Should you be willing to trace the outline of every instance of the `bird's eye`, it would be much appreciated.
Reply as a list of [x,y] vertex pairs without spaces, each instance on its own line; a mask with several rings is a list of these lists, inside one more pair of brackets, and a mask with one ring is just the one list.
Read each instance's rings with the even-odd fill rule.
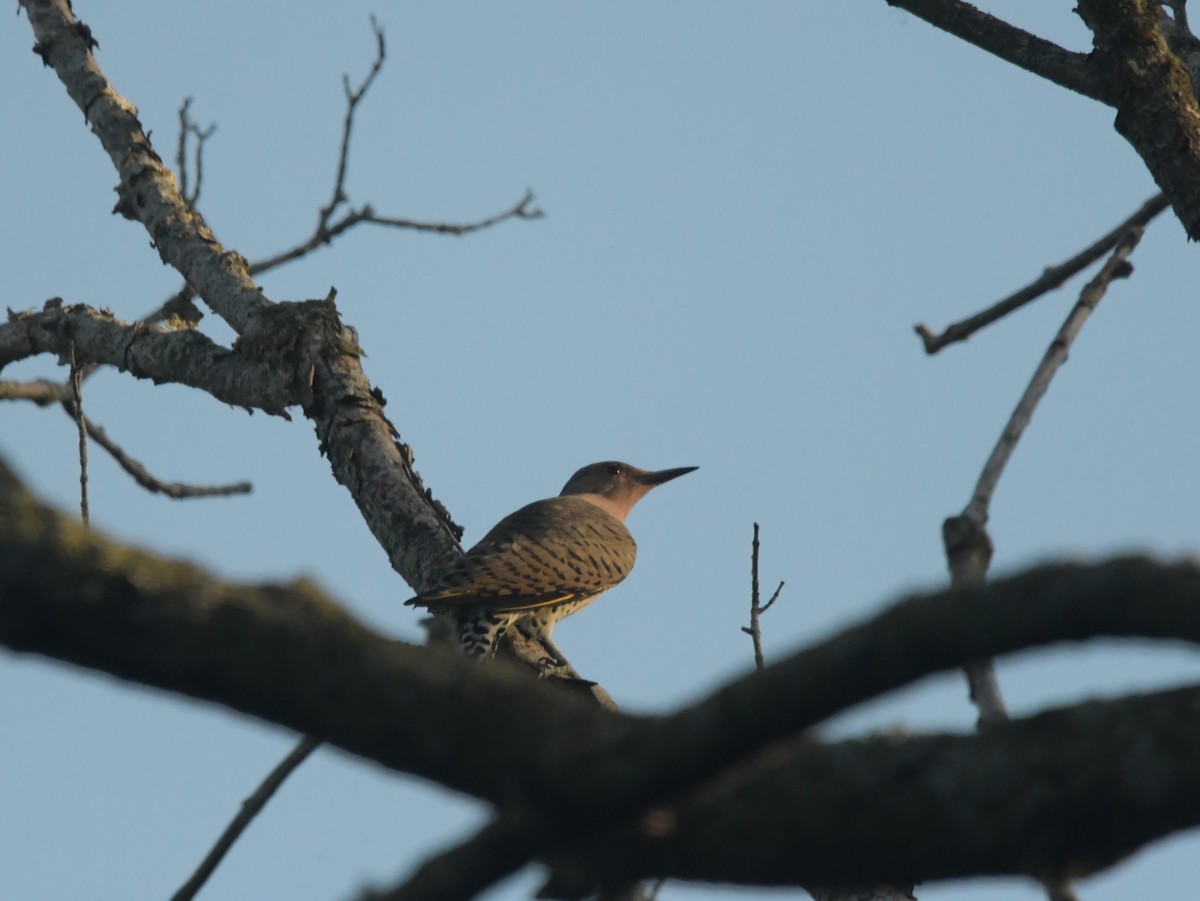
[[613,464],[609,468],[609,474],[615,476],[620,475],[622,471],[622,466]]

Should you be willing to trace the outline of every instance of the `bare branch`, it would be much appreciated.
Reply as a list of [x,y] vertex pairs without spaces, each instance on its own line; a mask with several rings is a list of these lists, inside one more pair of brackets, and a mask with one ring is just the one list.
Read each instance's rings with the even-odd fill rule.
[[[116,463],[140,485],[151,492],[163,494],[174,499],[182,499],[245,494],[252,490],[251,483],[243,482],[214,486],[199,486],[161,480],[150,474],[142,464],[131,456],[97,424],[82,416],[88,438],[109,453]],[[69,417],[75,418],[75,407],[66,387],[60,383],[42,379],[26,382],[0,381],[0,400],[29,400],[40,406],[59,404]]]
[[1116,105],[1115,95],[1090,67],[1088,55],[1069,51],[1051,42],[1016,27],[961,0],[887,0],[888,5],[901,8],[934,26],[1004,60],[1063,87],[1112,106]]
[[[382,29],[373,16],[371,22],[376,39],[376,57],[368,73],[356,88],[351,87],[347,75],[342,78],[347,103],[333,187],[329,201],[318,210],[318,220],[312,235],[294,246],[248,265],[248,275],[256,276],[303,257],[326,245],[358,225],[365,224],[430,233],[462,236],[514,219],[534,220],[543,216],[542,210],[534,205],[534,195],[530,189],[511,207],[478,220],[464,223],[434,222],[378,215],[371,204],[350,208],[335,220],[334,215],[347,201],[346,181],[355,113],[381,69],[386,58],[386,43]],[[154,324],[169,315],[173,307],[185,310],[184,324],[196,322],[201,314],[189,305],[194,293],[186,283],[175,295],[139,321]],[[180,170],[184,172],[183,119],[190,97],[181,110],[181,140],[178,157]],[[215,126],[201,131],[191,126],[197,138],[207,138]],[[199,173],[201,141],[197,147],[197,169]],[[186,197],[186,173],[183,182]]]
[[1057,371],[1066,361],[1070,347],[1081,329],[1106,292],[1110,283],[1115,279],[1126,277],[1133,272],[1127,260],[1144,233],[1143,227],[1133,227],[1119,240],[1112,254],[1100,271],[1084,288],[1079,299],[1046,352],[982,471],[971,499],[962,515],[986,524],[991,498],[999,479],[1021,436],[1031,420],[1033,413]]
[[764,669],[765,661],[762,648],[761,617],[777,600],[785,584],[781,581],[768,601],[764,606],[760,602],[759,573],[759,524],[754,522],[753,529],[751,566],[751,596],[750,627],[743,627],[743,632],[751,636],[753,644],[756,669]]
[[239,811],[221,835],[194,873],[172,897],[172,901],[191,901],[220,863],[241,834],[292,772],[322,743],[318,740],[306,737],[277,765],[251,796],[243,802]]
[[1045,269],[1041,275],[1031,283],[977,314],[948,326],[942,333],[936,334],[923,323],[915,326],[914,330],[922,339],[926,353],[932,355],[948,345],[966,340],[977,331],[1043,295],[1062,286],[1067,280],[1111,250],[1120,238],[1133,227],[1146,225],[1170,205],[1162,193],[1149,199],[1124,221],[1094,243],[1063,263]]
[[342,76],[346,107],[333,189],[328,203],[319,209],[317,226],[309,238],[293,247],[250,265],[250,275],[257,275],[307,255],[322,246],[329,244],[336,238],[357,225],[368,224],[437,234],[464,235],[490,227],[510,219],[538,219],[544,214],[533,205],[534,196],[530,190],[514,205],[496,214],[469,223],[440,223],[377,215],[371,204],[349,209],[335,221],[334,214],[349,199],[345,187],[355,113],[386,60],[386,43],[383,30],[373,16],[370,22],[376,38],[376,57],[368,73],[355,89],[351,87],[348,76]]
[[343,75],[343,86],[347,104],[333,190],[329,203],[320,209],[316,233],[320,234],[325,231],[334,212],[346,199],[345,182],[348,164],[351,135],[353,128],[355,111],[381,70],[386,58],[386,43],[383,31],[373,15],[370,21],[376,40],[376,57],[367,75],[356,89],[351,89],[348,76]]
[[[214,123],[202,129],[190,119],[191,97],[187,97],[182,103],[178,113],[180,125],[179,137],[176,160],[181,196],[190,208],[196,209],[201,194],[203,174],[203,155],[204,145],[217,128]],[[188,162],[187,149],[189,136],[195,141],[194,155],[195,179],[194,187],[189,193],[188,180]]]
[[[231,496],[251,493],[252,484],[245,481],[220,485],[205,486],[158,479],[148,472],[142,463],[132,457],[118,444],[109,437],[103,428],[84,417],[88,436],[110,454],[114,461],[143,488],[153,493],[159,493],[174,499],[188,499]],[[64,407],[70,415],[69,404],[64,403]]]
[[425,222],[409,219],[378,216],[370,205],[348,211],[342,218],[330,224],[321,224],[313,235],[301,244],[266,259],[251,263],[249,270],[252,275],[257,275],[304,256],[357,225],[364,223],[423,232],[461,236],[490,227],[510,219],[537,219],[544,215],[541,209],[533,206],[534,196],[528,189],[519,201],[510,207],[498,213],[473,222],[463,223]]

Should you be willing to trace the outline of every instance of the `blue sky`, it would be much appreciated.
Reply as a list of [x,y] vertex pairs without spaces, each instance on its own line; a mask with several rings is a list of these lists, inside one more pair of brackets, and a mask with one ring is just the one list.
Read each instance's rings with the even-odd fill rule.
[[[788,582],[765,624],[769,660],[872,613],[907,589],[945,583],[939,524],[966,502],[985,457],[1082,282],[929,359],[910,330],[920,320],[938,329],[1009,292],[1104,233],[1156,190],[1142,163],[1111,127],[1112,112],[985,55],[876,0],[847,3],[309,3],[101,4],[78,0],[76,10],[100,39],[99,63],[140,114],[163,158],[174,159],[179,102],[191,95],[196,119],[219,124],[207,150],[202,211],[223,244],[257,260],[306,238],[330,192],[343,107],[341,75],[362,76],[374,52],[368,17],[376,13],[389,37],[389,62],[360,110],[347,191],[384,214],[440,221],[468,221],[509,206],[530,186],[548,216],[460,239],[365,228],[260,281],[273,300],[323,297],[331,286],[368,355],[364,364],[425,479],[473,539],[521,503],[555,493],[580,464],[613,457],[651,468],[698,464],[700,471],[654,492],[629,518],[642,555],[628,583],[556,630],[558,646],[630,711],[668,711],[752,665],[745,635],[751,523],[762,524],[763,580]],[[214,708],[34,658],[0,655],[0,895],[44,900],[164,898],[184,879],[244,797],[295,741],[288,733]],[[1134,254],[1135,277],[1115,286],[1086,327],[1005,474],[991,510],[997,573],[1058,557],[1093,559],[1124,549],[1190,555],[1196,546],[1197,480],[1195,254],[1175,221],[1163,216]],[[416,641],[418,615],[399,603],[409,596],[318,452],[310,426],[232,410],[201,394],[103,372],[87,383],[86,411],[160,477],[206,483],[250,479],[252,497],[178,503],[144,494],[98,450],[92,451],[92,521],[114,535],[245,580],[310,575],[377,629]],[[39,65],[24,16],[0,29],[1,109],[10,132],[0,195],[8,212],[6,306],[23,310],[56,295],[138,317],[179,287],[138,225],[110,215],[116,174],[52,72]],[[323,749],[288,783],[217,873],[203,898],[341,899],[366,881],[388,882],[483,818],[476,803]],[[1001,662],[1000,679],[1014,713],[1200,677],[1195,655],[1177,647],[1115,643],[1057,650]],[[0,408],[0,450],[39,494],[66,508],[76,504],[75,432],[62,413],[9,403]],[[834,724],[836,735],[884,727],[971,729],[974,717],[960,679],[949,675],[857,711]],[[1196,836],[1167,841],[1080,887],[1086,901],[1175,893],[1200,875]],[[1075,50],[1090,44],[1069,5],[1010,2],[985,6]],[[923,888],[921,899],[1040,899],[1035,885],[1007,880]],[[749,897],[755,892],[667,885],[662,899]],[[5,369],[4,378],[63,375],[44,358]],[[498,900],[528,896],[537,878],[528,873],[492,893]],[[210,317],[204,328],[224,341],[230,334]]]

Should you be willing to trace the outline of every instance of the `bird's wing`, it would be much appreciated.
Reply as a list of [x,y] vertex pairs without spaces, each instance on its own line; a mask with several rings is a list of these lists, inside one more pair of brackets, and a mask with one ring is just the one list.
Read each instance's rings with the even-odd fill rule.
[[406,602],[436,610],[481,603],[500,611],[525,611],[597,595],[623,580],[636,559],[636,545],[622,523],[594,505],[574,497],[559,497],[536,502],[506,517],[437,580],[430,590]]

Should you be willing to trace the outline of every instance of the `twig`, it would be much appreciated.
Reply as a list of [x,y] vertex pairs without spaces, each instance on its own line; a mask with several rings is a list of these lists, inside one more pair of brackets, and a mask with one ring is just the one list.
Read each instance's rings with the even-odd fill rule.
[[1060,287],[1070,278],[1110,251],[1121,237],[1134,227],[1145,226],[1170,206],[1165,194],[1159,193],[1145,202],[1141,207],[1108,233],[1070,259],[1044,270],[1042,275],[1026,286],[971,317],[952,324],[938,335],[923,323],[914,326],[914,331],[921,337],[926,353],[932,355],[948,345],[966,340],[974,333],[1037,298]]
[[88,482],[88,463],[87,430],[84,419],[82,401],[82,368],[77,359],[75,342],[70,342],[70,367],[69,382],[71,389],[71,397],[78,434],[78,455],[80,470],[80,503],[81,519],[86,527],[89,523]]
[[[253,487],[248,481],[214,486],[199,486],[161,480],[150,474],[142,464],[132,457],[99,426],[86,416],[82,416],[88,437],[110,454],[118,465],[140,485],[150,491],[176,499],[222,496],[250,493]],[[0,381],[0,400],[28,400],[43,407],[58,403],[70,418],[76,419],[77,409],[66,385],[45,379],[39,379],[28,382]]]
[[765,666],[765,658],[763,654],[760,617],[776,602],[785,583],[781,581],[765,605],[760,605],[759,568],[759,524],[754,522],[753,529],[751,568],[751,596],[750,627],[742,627],[742,631],[752,637],[756,668],[761,671]]
[[306,736],[295,747],[272,771],[253,794],[244,801],[238,813],[227,827],[193,874],[172,897],[172,901],[190,901],[196,894],[215,870],[233,844],[284,781],[322,742],[318,739]]
[[348,75],[343,74],[343,87],[347,105],[344,121],[334,186],[329,203],[320,209],[317,230],[318,234],[325,230],[334,211],[347,199],[344,188],[348,164],[350,143],[356,108],[368,91],[381,69],[386,58],[386,43],[383,31],[375,17],[371,16],[370,21],[376,40],[376,57],[368,73],[356,89],[351,89]]
[[[182,103],[178,113],[180,125],[180,129],[176,160],[178,173],[180,194],[186,204],[192,209],[196,209],[202,188],[203,166],[203,149],[206,142],[216,130],[216,125],[212,124],[202,129],[190,119],[189,110],[193,98],[187,97]],[[195,138],[195,188],[190,193],[188,186],[187,146],[189,134]]]
[[[230,496],[251,493],[253,484],[245,481],[221,485],[205,486],[160,480],[148,472],[144,466],[126,452],[99,426],[84,418],[88,436],[108,452],[121,468],[135,480],[140,486],[153,493],[160,493],[173,499],[186,499]],[[64,408],[70,413],[70,406],[64,401]]]
[[500,212],[476,221],[464,223],[428,222],[403,218],[378,216],[370,204],[349,211],[340,219],[328,225],[320,225],[310,238],[290,249],[263,260],[251,263],[249,269],[250,275],[257,275],[299,258],[328,243],[351,228],[362,223],[405,229],[421,232],[460,236],[485,229],[510,219],[520,219],[531,220],[541,218],[544,214],[540,208],[532,205],[535,199],[531,190],[526,190],[525,194],[512,206]]
[[251,264],[250,273],[254,275],[303,256],[360,223],[366,223],[433,233],[463,235],[486,228],[512,218],[535,219],[543,215],[542,210],[531,206],[535,197],[529,189],[518,202],[504,211],[474,222],[464,223],[437,223],[377,215],[370,204],[348,210],[339,220],[333,221],[334,214],[348,199],[345,186],[355,113],[382,68],[386,58],[386,43],[383,31],[373,15],[370,20],[376,39],[376,57],[368,73],[356,88],[351,87],[348,76],[343,75],[343,87],[346,100],[346,108],[333,189],[328,203],[320,208],[317,225],[312,236],[300,245],[264,260]]

